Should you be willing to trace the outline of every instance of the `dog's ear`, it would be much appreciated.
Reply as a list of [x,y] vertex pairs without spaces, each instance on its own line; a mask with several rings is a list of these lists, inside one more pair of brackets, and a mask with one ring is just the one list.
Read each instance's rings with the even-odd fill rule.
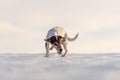
[[64,42],[65,42],[65,38],[63,37],[60,39]]
[[60,43],[61,43],[65,42],[65,38],[63,37],[60,38]]
[[49,38],[48,39],[44,39],[44,41],[49,42],[51,41]]

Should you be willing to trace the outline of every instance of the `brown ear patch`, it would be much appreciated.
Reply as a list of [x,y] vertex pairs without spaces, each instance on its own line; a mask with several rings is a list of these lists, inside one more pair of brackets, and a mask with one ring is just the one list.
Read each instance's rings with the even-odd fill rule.
[[50,42],[51,41],[48,37],[48,39],[44,39],[44,41]]
[[65,42],[65,38],[63,36],[61,39],[62,42]]
[[65,42],[65,38],[63,37],[61,37],[59,42],[61,43]]

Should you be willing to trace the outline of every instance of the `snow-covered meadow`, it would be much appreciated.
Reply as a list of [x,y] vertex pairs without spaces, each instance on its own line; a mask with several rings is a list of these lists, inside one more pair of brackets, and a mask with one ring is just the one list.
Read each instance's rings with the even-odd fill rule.
[[45,54],[14,54],[8,53],[10,54],[0,54],[0,80],[120,80],[120,54],[118,53],[111,53],[103,54],[105,53],[97,54],[69,54],[65,56],[67,57],[60,57],[60,56],[55,54],[51,54],[49,58],[45,58],[44,55]]

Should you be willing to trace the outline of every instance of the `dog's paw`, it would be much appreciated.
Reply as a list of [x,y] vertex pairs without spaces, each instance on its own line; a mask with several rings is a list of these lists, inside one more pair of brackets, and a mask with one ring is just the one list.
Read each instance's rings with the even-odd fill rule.
[[49,57],[49,55],[45,55],[45,57]]

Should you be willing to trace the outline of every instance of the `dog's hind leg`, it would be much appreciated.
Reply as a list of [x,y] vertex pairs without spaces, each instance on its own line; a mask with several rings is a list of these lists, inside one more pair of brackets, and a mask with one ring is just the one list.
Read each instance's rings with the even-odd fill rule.
[[68,51],[67,48],[67,43],[63,43],[63,47],[65,51],[65,52],[62,56],[62,57],[66,57],[65,56]]
[[45,44],[46,52],[46,53],[45,57],[49,57],[49,43],[47,41]]

